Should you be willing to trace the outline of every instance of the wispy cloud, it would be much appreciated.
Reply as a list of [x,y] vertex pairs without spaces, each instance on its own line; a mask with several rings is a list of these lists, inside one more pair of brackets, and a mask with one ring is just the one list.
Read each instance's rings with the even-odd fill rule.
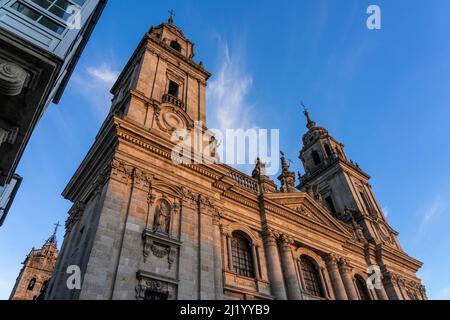
[[430,223],[433,219],[437,218],[439,215],[443,213],[446,208],[446,202],[441,196],[437,196],[431,203],[428,209],[424,212],[422,217],[421,228],[426,227],[426,225]]
[[251,113],[254,106],[247,101],[247,96],[252,88],[253,80],[252,75],[245,71],[245,66],[242,57],[242,51],[239,45],[233,46],[233,50],[230,50],[230,45],[226,42],[220,41],[220,66],[215,73],[215,78],[210,81],[208,85],[207,92],[208,109],[211,110],[212,119],[211,124],[214,129],[219,129],[223,131],[227,129],[246,129],[254,127],[251,118]]
[[84,67],[81,71],[74,75],[74,82],[76,90],[88,100],[93,105],[98,116],[103,119],[110,107],[111,97],[110,90],[120,73],[112,67],[110,63],[104,62],[96,66],[90,66]]
[[118,76],[118,72],[116,71],[111,70],[109,66],[103,65],[99,67],[89,67],[86,69],[88,74],[94,78],[105,84],[112,87]]
[[414,240],[415,245],[422,240],[426,236],[436,228],[436,223],[439,219],[446,211],[448,207],[448,202],[446,198],[442,195],[437,195],[427,204],[426,209],[420,212],[419,215],[420,222],[418,231]]

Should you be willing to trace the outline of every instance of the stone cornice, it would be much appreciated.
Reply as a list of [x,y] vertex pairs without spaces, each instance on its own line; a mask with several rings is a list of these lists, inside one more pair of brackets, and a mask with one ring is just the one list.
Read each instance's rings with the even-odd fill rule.
[[393,264],[398,265],[409,268],[413,273],[417,272],[423,265],[423,263],[411,257],[404,252],[399,250],[394,249],[384,245],[379,244],[374,248],[377,260],[380,264],[385,265],[389,265]]
[[[188,58],[182,54],[174,50],[164,43],[164,42],[157,38],[151,35],[147,34],[147,39],[151,42],[155,44],[162,49],[161,53],[167,54],[169,53],[173,55],[176,59],[180,59],[188,65],[193,68],[204,76],[207,80],[211,77],[211,73],[210,73],[203,68],[200,64],[198,64],[191,59]],[[150,50],[154,48],[152,48],[147,45],[147,49]]]

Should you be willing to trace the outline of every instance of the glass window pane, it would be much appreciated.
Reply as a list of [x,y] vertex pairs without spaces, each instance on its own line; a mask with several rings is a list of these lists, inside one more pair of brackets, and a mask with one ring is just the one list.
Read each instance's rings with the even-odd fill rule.
[[52,3],[50,2],[52,1],[44,0],[30,0],[39,6],[45,9],[48,9]]
[[11,7],[14,9],[31,19],[35,21],[38,20],[41,15],[36,11],[18,2],[17,2]]
[[59,34],[61,34],[64,32],[65,28],[49,19],[45,17],[44,17],[38,21],[38,23]]

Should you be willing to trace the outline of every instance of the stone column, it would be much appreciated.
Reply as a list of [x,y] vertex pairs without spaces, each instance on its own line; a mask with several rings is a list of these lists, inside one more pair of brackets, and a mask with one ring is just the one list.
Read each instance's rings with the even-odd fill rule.
[[389,298],[389,300],[403,300],[403,298],[398,282],[399,278],[397,275],[387,271],[386,270],[384,274],[385,280],[385,286],[386,292]]
[[228,244],[228,238],[226,234],[223,229],[223,226],[220,227],[221,231],[222,250],[221,255],[222,253],[222,258],[225,270],[229,271],[230,269],[229,270],[228,252],[227,248]]
[[325,276],[325,268],[321,266],[320,265],[319,270],[320,280],[322,284],[324,292],[325,295],[327,299],[331,300],[332,298],[331,293],[328,286]]
[[257,251],[258,249],[256,245],[254,244],[252,244],[252,253],[254,268],[255,276],[256,280],[260,281],[261,279],[261,271],[260,271],[258,258]]
[[277,236],[272,230],[268,229],[264,233],[264,241],[269,272],[269,277],[272,293],[277,300],[287,300],[286,292],[284,284],[279,255],[277,247]]
[[228,255],[228,262],[229,266],[228,267],[229,271],[234,272],[234,266],[232,252],[232,234],[227,234],[227,243],[228,247],[227,251]]
[[384,283],[383,285],[384,280],[383,282],[382,280],[380,289],[375,288],[374,292],[375,291],[377,295],[379,300],[381,300],[385,301],[389,300],[389,299],[386,292],[384,288]]
[[280,240],[280,244],[281,258],[283,267],[284,275],[286,285],[288,300],[300,300],[302,299],[297,275],[293,258],[292,253],[291,245],[293,244],[293,240],[289,237],[285,235],[281,235]]
[[214,275],[215,297],[216,300],[223,300],[223,270],[222,253],[221,249],[222,245],[222,240],[220,226],[220,217],[216,215],[217,216],[213,216],[213,237],[214,245],[213,243],[214,259]]
[[338,261],[339,258],[334,254],[331,254],[327,256],[326,260],[328,269],[331,279],[334,292],[337,300],[348,300],[348,299],[342,279],[339,272]]
[[352,277],[352,272],[353,268],[350,265],[348,260],[343,258],[342,257],[339,261],[339,268],[347,295],[349,300],[359,300],[359,297],[354,284]]

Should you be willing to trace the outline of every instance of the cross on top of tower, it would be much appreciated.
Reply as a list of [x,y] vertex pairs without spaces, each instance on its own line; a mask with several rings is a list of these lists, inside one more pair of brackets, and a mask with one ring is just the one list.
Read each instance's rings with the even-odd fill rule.
[[169,24],[173,24],[174,20],[173,17],[175,16],[175,12],[172,8],[171,10],[168,10],[168,12],[170,15],[169,19],[168,20]]
[[49,239],[48,239],[47,243],[50,244],[56,244],[57,238],[57,233],[58,229],[61,225],[58,221],[55,225],[54,223],[55,227],[54,231],[53,233]]
[[55,236],[58,230],[61,225],[59,222],[59,220],[55,225],[54,223],[55,227],[53,235],[54,234]]

